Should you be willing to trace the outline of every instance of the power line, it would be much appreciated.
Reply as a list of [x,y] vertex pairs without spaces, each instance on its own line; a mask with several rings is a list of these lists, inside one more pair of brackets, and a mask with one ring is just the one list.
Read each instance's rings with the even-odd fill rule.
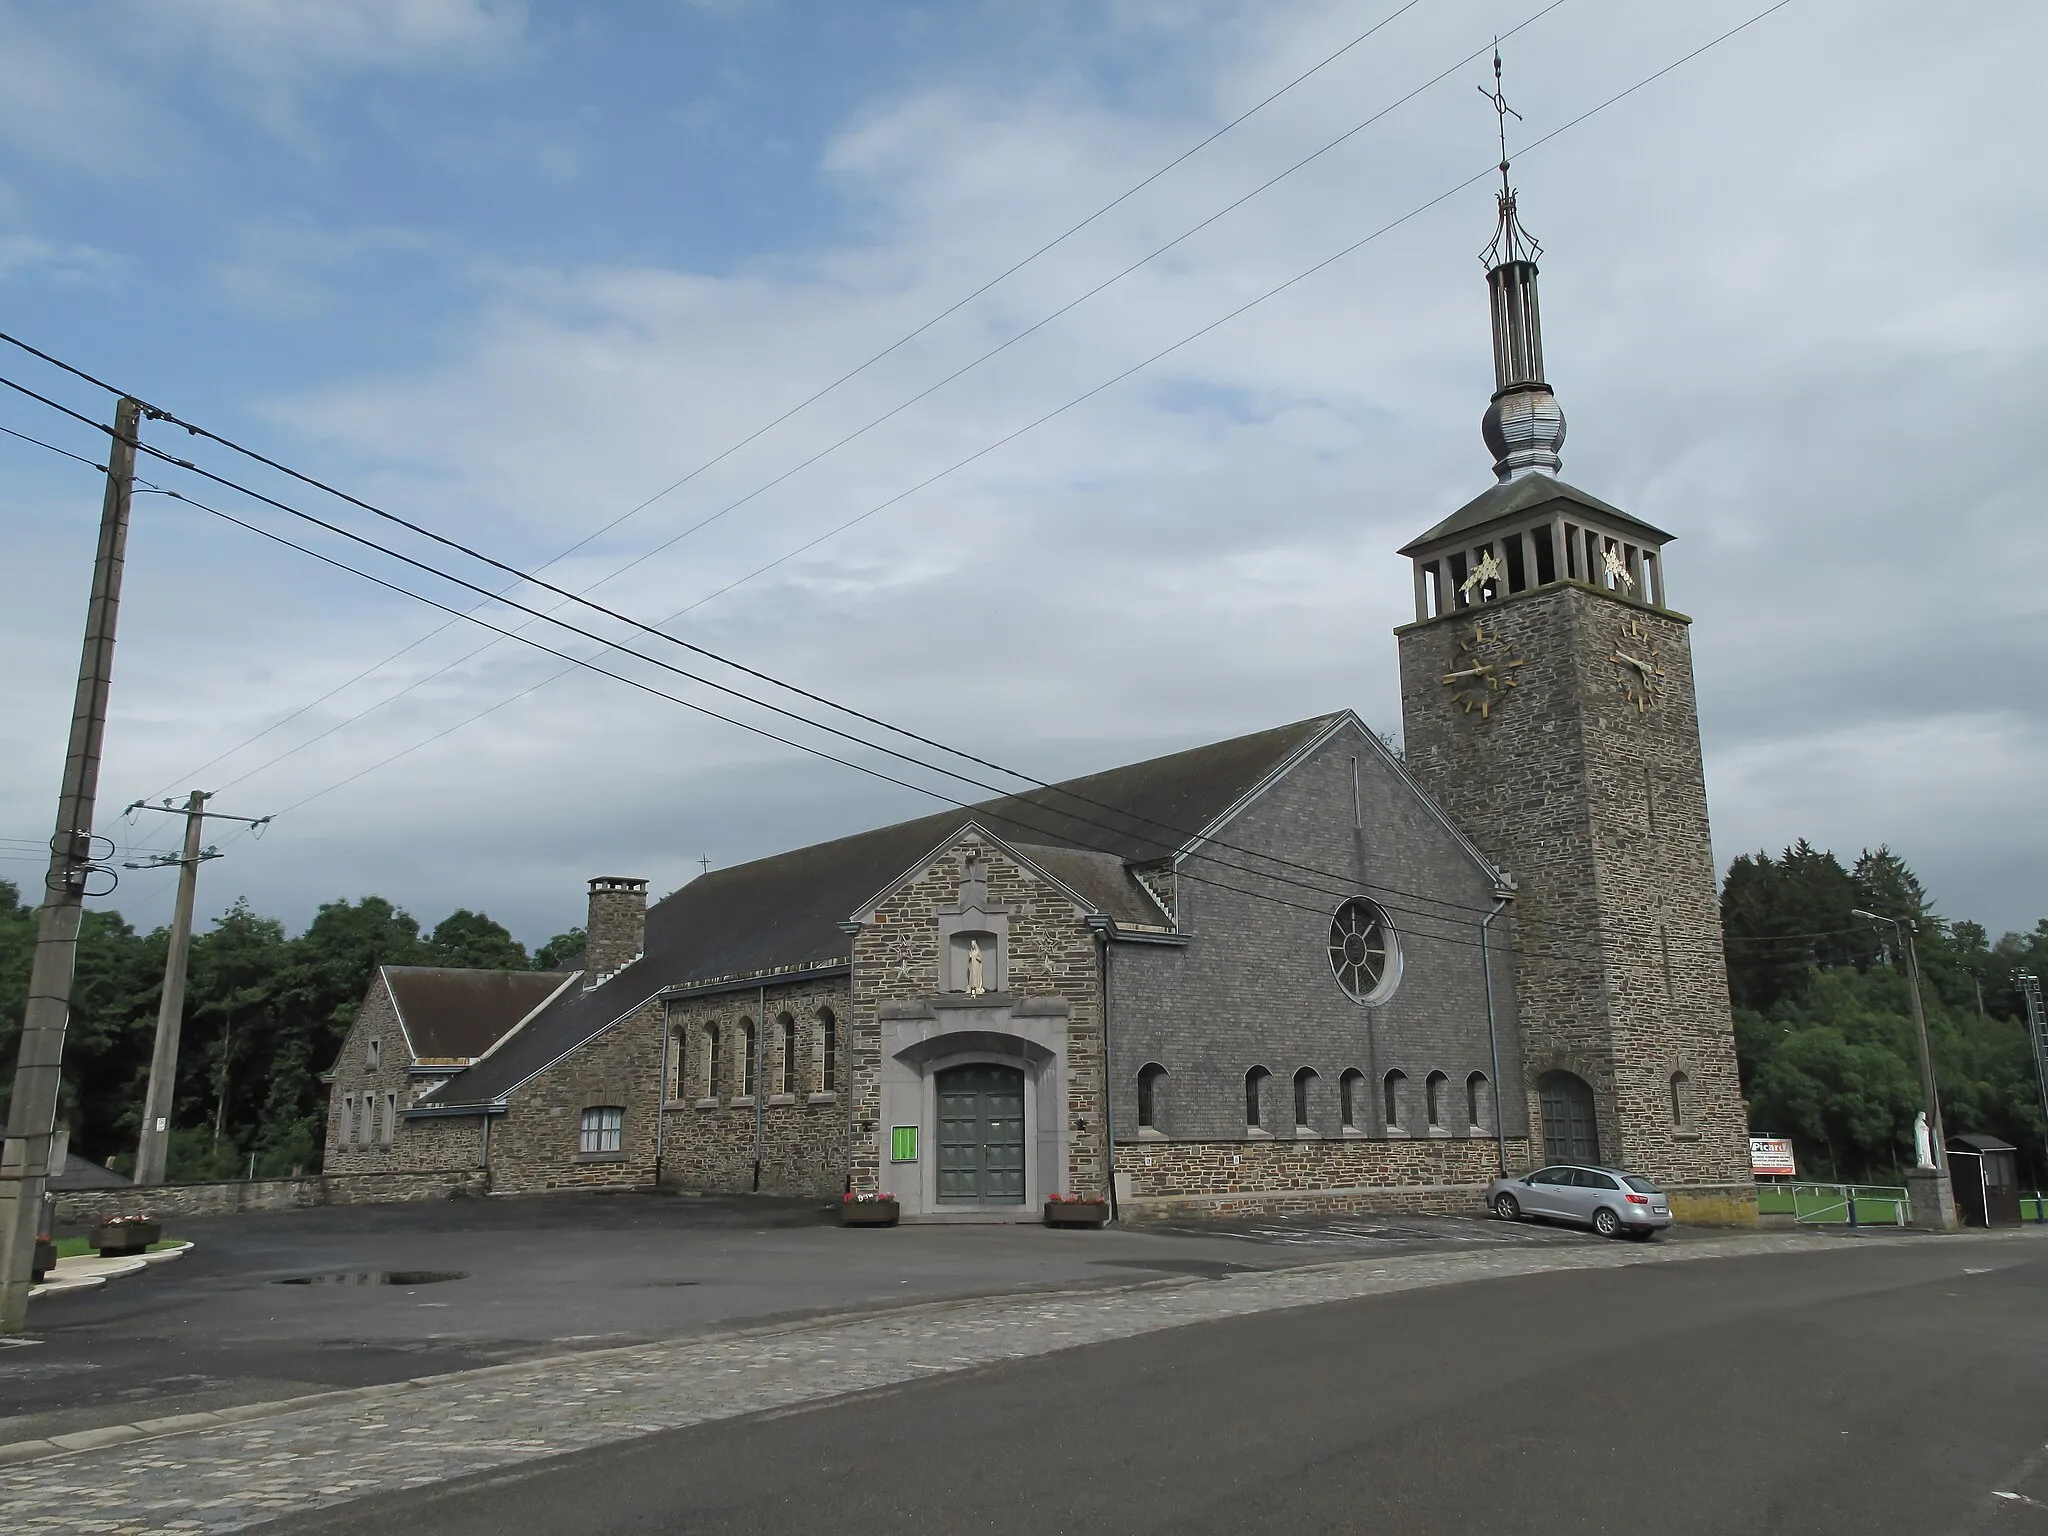
[[[791,478],[851,443],[967,374],[1057,320],[1363,131],[1399,107],[1449,76],[1459,68],[1497,46],[1498,39],[1464,56],[1384,108],[1327,142],[1245,194],[1124,268],[960,367],[732,502],[685,528],[651,549],[628,561],[579,592],[572,592],[547,582],[538,581],[537,575],[516,569],[461,543],[441,537],[409,521],[358,498],[314,477],[309,476],[269,458],[269,457],[195,425],[157,407],[151,407],[153,414],[176,426],[183,427],[188,433],[201,436],[369,512],[392,521],[415,533],[442,543],[447,547],[516,577],[513,585],[504,591],[515,590],[520,580],[533,584],[562,598],[564,606],[573,601],[624,622],[637,624],[637,622],[606,606],[591,600],[588,595],[628,571],[670,549],[679,542],[789,480]],[[498,643],[495,641],[448,664],[426,678],[422,678],[389,696],[389,700],[401,697],[432,678],[463,664]],[[1522,30],[1563,3],[1565,0],[1554,0],[1501,36],[1506,37]],[[87,378],[104,388],[112,388],[80,370],[73,370],[81,378]],[[351,721],[340,722],[322,735],[330,735],[349,724]],[[688,645],[673,635],[663,635],[673,643]],[[652,627],[639,625],[650,634],[660,632]],[[306,711],[303,708],[287,718],[295,718]],[[555,561],[536,568],[536,571],[546,569]],[[14,340],[0,332],[0,339]],[[446,628],[445,625],[434,631],[436,635]],[[37,352],[38,356],[48,357],[48,354]],[[360,718],[360,714],[369,713],[369,709],[352,718]],[[331,697],[336,689],[323,697]],[[1158,358],[1148,360],[1147,366]],[[59,362],[58,366],[69,366]],[[559,611],[559,607],[548,612]],[[709,655],[708,651],[699,653]],[[405,650],[413,649],[410,645]]]
[[[287,513],[313,523],[320,527],[386,554],[386,555],[414,566],[422,571],[439,577],[469,589],[486,598],[487,600],[496,600],[533,615],[536,618],[545,618],[546,620],[592,640],[596,640],[606,645],[606,648],[624,650],[628,654],[637,658],[676,673],[688,679],[700,683],[701,685],[709,686],[756,706],[757,708],[765,708],[806,725],[858,744],[874,751],[880,751],[925,769],[963,782],[973,784],[992,793],[1006,795],[1015,793],[998,789],[996,786],[984,784],[956,770],[949,769],[911,757],[909,755],[881,745],[858,736],[857,735],[825,725],[821,722],[781,707],[779,707],[748,694],[740,692],[740,691],[648,656],[644,653],[610,641],[610,643],[604,642],[601,637],[579,626],[567,622],[553,617],[552,615],[540,613],[526,606],[487,592],[484,589],[477,587],[475,584],[466,581],[411,557],[402,554],[387,547],[340,527],[339,526],[304,512],[222,476],[200,468],[188,461],[177,459],[161,450],[148,449],[154,455],[189,471],[250,496],[253,498],[279,509]],[[1047,785],[1043,781],[1036,781],[1030,776],[1016,770],[1011,770],[965,752],[962,750],[949,747],[847,707],[823,697],[748,668],[664,633],[622,614],[615,613],[614,611],[586,600],[583,604],[597,611],[607,614],[608,616],[614,617],[638,629],[658,635],[692,651],[732,667],[751,676],[776,686],[779,686],[814,702],[825,705],[825,706],[853,716],[854,718],[860,719],[875,726],[934,747],[943,752],[995,770],[1016,778],[1025,779],[1027,782],[1035,783],[1039,788],[1068,796],[1070,798],[1082,800],[1084,803],[1092,803],[1087,801],[1087,797],[1076,794],[1072,791],[1054,785]],[[468,547],[435,533],[414,522],[387,512],[328,486],[323,482],[318,481],[315,478],[301,474],[249,449],[243,448],[239,445],[231,443],[229,440],[178,420],[167,413],[158,413],[162,418],[185,427],[188,431],[196,435],[203,435],[234,450],[326,491],[374,513],[377,516],[405,527],[408,529],[445,546],[518,577],[522,578],[544,589],[562,593],[565,597],[573,597],[573,594],[567,594],[562,592],[563,589],[552,587],[550,584],[535,580],[534,578]],[[1537,146],[1558,136],[1558,134],[1566,131],[1569,128],[1585,120],[1612,103],[1617,101],[1641,88],[1645,84],[1668,72],[1688,59],[1705,51],[1710,47],[1770,14],[1771,11],[1782,8],[1784,4],[1789,3],[1789,0],[1779,0],[1777,5],[1724,34],[1708,44],[1705,45],[1535,142]],[[791,741],[787,739],[761,729],[760,728],[705,709],[701,705],[690,703],[689,701],[681,700],[681,699],[674,699],[672,695],[661,695],[672,698],[674,702],[682,703],[691,708],[699,710],[699,711],[727,721],[741,728],[756,731],[759,734],[850,767],[856,767],[858,771],[867,772],[891,782],[900,784],[918,790],[942,799],[952,798],[924,788],[922,786],[911,785],[887,775],[818,750],[819,749]],[[33,398],[89,424],[97,427],[100,424],[91,422],[75,412],[71,412],[68,409],[11,380],[0,379],[0,383],[6,384]],[[1265,297],[1270,297],[1274,293],[1302,280],[1302,278],[1326,266],[1351,251],[1357,249],[1359,245],[1366,243],[1366,241],[1359,241],[1338,255],[1327,259],[1324,262],[1318,263],[1316,267],[1310,268],[1308,272],[1290,280],[1289,282],[1261,297],[1260,299],[1252,301],[1253,303],[1261,302]],[[535,644],[538,648],[549,651],[574,664],[591,666],[592,669],[633,683],[634,686],[645,687],[646,685],[638,683],[637,681],[622,677],[620,674],[609,672],[607,669],[602,669],[561,652],[554,652],[551,647],[547,647],[531,640],[525,643]],[[1312,889],[1319,895],[1339,894],[1307,886],[1298,880],[1292,882],[1286,880],[1286,877],[1272,875],[1266,871],[1257,871],[1257,870],[1245,870],[1244,872],[1262,878],[1278,881],[1280,883],[1292,883],[1297,885],[1302,885],[1304,889]],[[1480,177],[1474,177],[1461,184],[1459,188],[1455,188],[1441,195],[1438,198],[1433,199],[1416,210],[1395,223],[1403,222],[1461,189]],[[339,565],[343,569],[353,571],[356,569],[328,559],[326,556],[318,555],[316,552],[306,549],[298,545],[291,543],[291,541],[281,539],[278,541],[291,545],[292,547],[313,555],[329,563]],[[229,519],[252,531],[262,533],[266,537],[276,538],[276,535],[269,534],[267,531],[255,528],[255,526],[230,517]],[[1251,855],[1274,863],[1290,863],[1280,860],[1254,850],[1243,850]],[[1449,906],[1459,906],[1464,905],[1426,896],[1417,898],[1437,905],[1448,905]],[[395,591],[407,591],[381,579],[356,570],[356,574],[366,576],[368,579],[376,580]],[[1140,820],[1149,820],[1149,818],[1131,818],[1130,813],[1114,807],[1102,807],[1127,819],[1140,819]],[[1108,827],[1097,822],[1096,825],[1102,825],[1105,829],[1126,836],[1130,835],[1128,829]],[[1245,305],[1240,307],[1240,309],[1233,311],[1232,315],[1223,318],[1227,320],[1241,313],[1252,305]],[[1344,878],[1330,875],[1328,872],[1314,871],[1320,878]],[[213,511],[226,518],[229,514],[219,513],[218,510],[204,507],[204,504],[194,502],[194,505],[201,506],[204,510]],[[1213,329],[1224,321],[1214,322],[1196,335],[1204,334],[1209,329]],[[1089,395],[1097,393],[1102,389],[1108,387],[1106,384],[1098,387],[1096,389],[1081,397],[1083,399],[1089,398]],[[432,599],[424,598],[420,594],[408,593],[422,601],[432,602]],[[496,627],[481,620],[474,620],[487,628],[495,629]],[[510,638],[525,638],[501,630],[500,633],[507,635]],[[444,604],[435,604],[452,614],[456,610],[448,609]],[[1376,238],[1378,234],[1385,232],[1385,230],[1377,231],[1366,239]],[[172,495],[180,496],[180,498],[189,500],[190,498],[183,498],[177,491],[165,492]],[[1344,879],[1344,885],[1352,888],[1354,882]],[[1417,915],[1426,915],[1432,918],[1432,920],[1442,920],[1433,914],[1417,914]],[[1023,429],[1017,433],[1010,434],[1012,439],[1024,430],[1029,430],[1028,427]],[[1087,823],[1088,819],[1082,817],[1073,818]],[[1128,373],[1136,370],[1127,370],[1125,375],[1120,375],[1119,377],[1128,376]],[[1487,172],[1480,173],[1480,176],[1490,174],[1490,169]],[[1214,846],[1228,846],[1217,842]],[[1071,403],[1067,407],[1062,407],[1062,410],[1071,408]],[[953,802],[965,806],[965,802]],[[1477,912],[1478,908],[1466,908]],[[473,617],[459,614],[459,617]],[[1301,868],[1308,869],[1309,866],[1299,866]],[[992,451],[985,448],[982,452]],[[1390,224],[1386,228],[1396,227]],[[1185,341],[1176,345],[1185,345]],[[1164,823],[1155,823],[1164,827]],[[1146,839],[1147,841],[1156,841],[1155,839]],[[652,692],[659,692],[659,690],[651,690]],[[1003,441],[1011,440],[1010,438],[1006,438]],[[979,457],[980,453],[972,457]],[[1213,881],[1204,882],[1214,884]],[[1000,446],[1000,443],[991,446]],[[1191,877],[1200,880],[1200,877]],[[1239,867],[1226,865],[1226,867]],[[942,474],[950,471],[942,471]],[[1225,862],[1220,860],[1214,862]]]
[[[878,352],[547,561],[538,569],[548,569],[643,511],[846,384],[1071,238],[1291,91],[1414,8],[1421,0],[1407,2],[1138,182]],[[455,622],[452,618],[396,652],[185,776],[192,778],[438,635]],[[108,388],[104,381],[1,332],[1,338],[99,387]],[[734,508],[728,507],[639,558],[650,558]],[[629,569],[628,565],[600,580],[598,586]]]

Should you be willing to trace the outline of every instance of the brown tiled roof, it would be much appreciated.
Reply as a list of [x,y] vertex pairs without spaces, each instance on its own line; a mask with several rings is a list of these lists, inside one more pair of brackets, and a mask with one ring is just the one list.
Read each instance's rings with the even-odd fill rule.
[[566,973],[385,966],[382,973],[417,1061],[468,1061],[480,1055],[538,1007],[569,978]]
[[575,987],[502,1047],[434,1092],[429,1104],[488,1104],[662,989],[846,961],[850,944],[840,925],[970,820],[1016,845],[1103,913],[1124,921],[1159,924],[1164,918],[1123,866],[1166,860],[1340,717],[1324,716],[1072,780],[1051,787],[896,824],[702,875],[648,909],[644,957],[587,993]]

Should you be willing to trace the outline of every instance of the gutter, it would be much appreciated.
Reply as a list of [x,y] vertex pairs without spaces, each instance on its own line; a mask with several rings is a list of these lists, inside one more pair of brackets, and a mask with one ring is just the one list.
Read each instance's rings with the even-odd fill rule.
[[1119,1220],[1116,1157],[1117,1144],[1114,1126],[1114,1085],[1112,1074],[1110,976],[1110,941],[1115,929],[1114,920],[1104,917],[1090,917],[1084,921],[1095,938],[1098,952],[1101,1002],[1104,1128],[1107,1152],[1109,1219],[1112,1224]]
[[1479,924],[1481,954],[1485,985],[1486,1010],[1491,1058],[1494,1101],[1493,1109],[1498,1173],[1506,1176],[1505,1136],[1497,1022],[1489,943],[1489,928],[1511,902],[1512,886],[1497,887],[1495,906]]
[[766,982],[781,984],[842,977],[850,974],[850,960],[841,960],[817,966],[792,968],[695,984],[679,984],[658,989],[649,1000],[683,1000],[755,990],[764,995]]
[[440,1105],[434,1104],[419,1104],[403,1110],[401,1116],[407,1120],[474,1116],[478,1115],[495,1116],[506,1114],[508,1103],[503,1099],[484,1103]]

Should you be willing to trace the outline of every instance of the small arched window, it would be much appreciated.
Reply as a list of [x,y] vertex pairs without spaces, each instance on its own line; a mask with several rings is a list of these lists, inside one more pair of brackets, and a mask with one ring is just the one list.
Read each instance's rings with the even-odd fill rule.
[[1297,1131],[1309,1129],[1312,1124],[1311,1089],[1319,1076],[1312,1067],[1302,1067],[1294,1074],[1294,1123]]
[[1342,1128],[1348,1131],[1355,1131],[1359,1129],[1357,1120],[1360,1094],[1365,1075],[1358,1069],[1352,1068],[1343,1072],[1340,1077],[1340,1103]]
[[1475,1071],[1469,1075],[1466,1084],[1467,1111],[1469,1124],[1475,1130],[1486,1130],[1491,1128],[1493,1121],[1492,1085],[1484,1073]]
[[1687,1123],[1687,1092],[1690,1077],[1681,1071],[1672,1074],[1669,1080],[1669,1089],[1671,1122],[1674,1127],[1684,1127]]
[[1157,1131],[1159,1127],[1160,1089],[1168,1074],[1163,1066],[1157,1063],[1148,1063],[1139,1070],[1137,1082],[1137,1118],[1140,1131]]
[[722,1056],[722,1039],[720,1027],[715,1023],[708,1023],[703,1027],[702,1040],[703,1080],[703,1098],[712,1099],[719,1098],[723,1065]]
[[737,1064],[737,1094],[743,1098],[750,1098],[756,1094],[758,1066],[758,1031],[754,1020],[743,1018],[740,1022],[737,1044],[741,1055]]
[[1387,1072],[1383,1080],[1384,1120],[1390,1130],[1401,1130],[1405,1103],[1406,1075],[1396,1068]]
[[838,1025],[835,1013],[828,1007],[820,1007],[816,1017],[817,1036],[820,1061],[817,1079],[822,1092],[836,1092],[837,1080]]
[[1437,1070],[1429,1073],[1426,1078],[1425,1093],[1428,1125],[1433,1129],[1442,1129],[1445,1109],[1444,1103],[1449,1079],[1444,1072]]
[[1265,1085],[1272,1074],[1262,1066],[1254,1066],[1245,1075],[1246,1124],[1248,1129],[1264,1129],[1263,1102]]
[[797,1080],[796,1054],[797,1050],[797,1028],[793,1016],[785,1012],[778,1017],[776,1027],[776,1055],[773,1092],[779,1095],[794,1094]]

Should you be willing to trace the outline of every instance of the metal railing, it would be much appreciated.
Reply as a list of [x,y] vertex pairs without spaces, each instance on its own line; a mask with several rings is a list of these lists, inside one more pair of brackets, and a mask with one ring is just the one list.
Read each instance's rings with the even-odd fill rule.
[[1906,1226],[1908,1217],[1907,1191],[1903,1186],[1827,1183],[1792,1182],[1759,1187],[1759,1212],[1765,1215],[1791,1215],[1797,1225]]

